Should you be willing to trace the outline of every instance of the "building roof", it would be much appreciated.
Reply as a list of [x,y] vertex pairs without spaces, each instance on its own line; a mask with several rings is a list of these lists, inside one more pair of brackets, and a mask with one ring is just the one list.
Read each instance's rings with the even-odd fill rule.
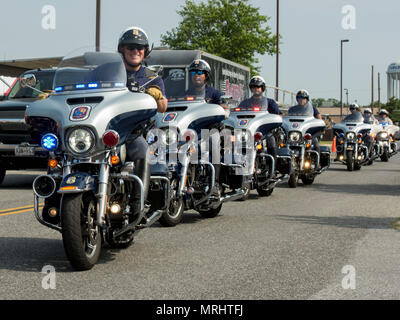
[[25,59],[19,59],[4,61],[0,62],[0,75],[5,76],[13,77],[17,77],[27,70],[35,69],[40,68],[44,69],[47,68],[57,67],[62,58],[63,57],[51,57],[49,58]]

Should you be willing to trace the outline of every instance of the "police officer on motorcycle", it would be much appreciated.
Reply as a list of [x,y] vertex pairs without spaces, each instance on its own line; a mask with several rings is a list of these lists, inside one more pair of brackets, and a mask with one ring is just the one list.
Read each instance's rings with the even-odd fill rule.
[[[306,108],[307,108],[310,104],[313,109],[313,116],[318,119],[322,119],[322,117],[320,113],[317,108],[311,105],[308,91],[307,91],[303,89],[297,92],[296,96],[296,100],[298,104],[298,105],[293,107],[295,107],[300,106]],[[317,132],[312,135],[312,139],[313,145],[315,150],[320,154],[320,147],[319,140],[322,133],[323,132]]]
[[224,108],[226,114],[226,118],[229,117],[230,110],[227,104],[222,98],[222,93],[218,90],[208,85],[210,78],[211,69],[209,65],[205,60],[201,59],[196,59],[189,65],[190,82],[189,91],[185,94],[190,95],[199,95],[204,96],[207,103],[219,104],[220,106]]
[[[272,114],[281,114],[277,103],[272,99],[266,97],[262,94],[265,92],[266,84],[264,79],[260,76],[255,76],[250,79],[249,85],[252,95],[252,97],[244,100],[239,104],[238,108],[242,109],[243,108],[247,109],[247,108],[256,106],[260,106],[262,111],[267,111]],[[266,139],[268,148],[267,149],[269,154],[270,154],[274,157],[276,162],[277,154],[277,150],[276,139],[272,133],[268,133]]]
[[389,125],[393,125],[393,121],[389,118],[389,112],[385,109],[381,109],[381,111],[379,113],[379,123],[388,123]]
[[[121,53],[127,71],[128,87],[133,82],[140,86],[144,86],[145,92],[150,95],[156,100],[158,112],[165,112],[167,107],[167,101],[165,97],[165,87],[162,79],[142,64],[145,57],[147,57],[150,53],[148,38],[144,30],[138,27],[129,27],[120,35],[118,43],[118,52]],[[146,200],[149,188],[151,169],[150,161],[148,153],[148,144],[142,134],[135,134],[133,131],[132,139],[128,139],[127,147],[127,161],[133,161],[135,168],[135,174],[142,180],[144,189],[144,199]],[[139,185],[135,182],[131,200],[132,210],[134,214],[139,213],[140,207],[140,190]]]
[[377,119],[373,116],[372,111],[370,108],[366,108],[365,110],[364,108],[363,118],[364,116],[364,123],[373,124],[377,124],[379,123]]

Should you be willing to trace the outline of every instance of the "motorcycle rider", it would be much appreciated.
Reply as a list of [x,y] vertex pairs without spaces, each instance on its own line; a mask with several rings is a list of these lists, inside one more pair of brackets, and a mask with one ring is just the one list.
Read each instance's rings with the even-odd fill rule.
[[365,110],[364,108],[363,118],[364,116],[364,123],[373,124],[379,124],[378,120],[373,116],[372,111],[370,108],[366,108]]
[[190,81],[191,79],[189,89],[186,94],[189,95],[197,95],[204,96],[207,103],[219,104],[225,111],[226,115],[225,117],[228,118],[230,113],[230,110],[226,102],[221,99],[222,93],[218,90],[208,85],[210,78],[211,69],[209,65],[205,60],[201,59],[195,59],[190,65],[189,67]]
[[[261,107],[261,111],[268,111],[268,113],[280,115],[280,111],[277,103],[272,99],[263,96],[266,86],[265,80],[260,76],[253,76],[250,80],[249,85],[252,95],[252,97],[244,100],[239,104],[238,108],[242,109],[246,109],[250,107],[259,106]],[[276,139],[272,133],[268,133],[266,138],[267,144],[267,152],[274,157],[276,162],[277,156],[277,150]]]
[[[322,119],[322,117],[318,109],[315,107],[310,103],[310,99],[308,91],[307,91],[303,89],[297,92],[296,96],[296,100],[298,104],[296,107],[300,106],[306,108],[310,105],[313,109],[313,116],[318,119]],[[320,154],[320,147],[319,140],[322,133],[323,132],[318,132],[313,134],[312,137],[312,142],[315,150]]]
[[[165,88],[162,78],[158,78],[156,74],[147,68],[142,63],[144,59],[150,54],[148,38],[144,30],[138,27],[130,27],[123,31],[118,40],[118,52],[121,53],[126,69],[128,82],[127,85],[130,85],[130,81],[136,81],[140,87],[144,85],[145,92],[153,97],[157,104],[157,112],[165,112],[167,107],[167,101],[165,97]],[[144,189],[144,200],[146,201],[149,188],[151,169],[148,148],[148,144],[143,135],[133,135],[134,139],[128,142],[126,146],[127,152],[127,161],[133,161],[135,169],[135,174],[142,180]],[[134,188],[131,200],[132,212],[136,215],[140,210],[140,189],[138,183],[134,181]],[[149,83],[148,83],[151,79],[155,79]]]
[[393,125],[393,121],[389,118],[389,112],[385,109],[381,109],[381,111],[379,113],[379,118],[378,116],[379,123],[388,123],[389,125]]
[[[190,84],[189,89],[185,95],[204,96],[207,103],[218,104],[224,109],[225,113],[225,118],[229,118],[230,111],[229,107],[226,103],[222,98],[222,93],[218,90],[208,85],[210,78],[211,69],[209,65],[205,60],[201,59],[193,60],[189,67],[190,80]],[[219,186],[221,167],[221,163],[213,163],[215,171],[215,186],[212,192],[212,194],[218,197],[220,196],[219,190]],[[214,151],[209,155],[218,153],[213,149],[216,147],[211,138],[210,145],[210,149]],[[222,124],[219,130],[223,128]]]

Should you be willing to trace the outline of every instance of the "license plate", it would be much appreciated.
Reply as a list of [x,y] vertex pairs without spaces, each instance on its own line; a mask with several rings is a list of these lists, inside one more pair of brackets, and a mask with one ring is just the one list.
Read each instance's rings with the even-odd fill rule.
[[15,148],[15,155],[18,156],[34,156],[34,147],[23,147],[19,146]]

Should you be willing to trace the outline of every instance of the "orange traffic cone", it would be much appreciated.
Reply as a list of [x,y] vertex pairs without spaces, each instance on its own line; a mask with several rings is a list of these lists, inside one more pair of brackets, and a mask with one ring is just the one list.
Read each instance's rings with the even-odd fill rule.
[[334,152],[336,152],[336,137],[334,137],[333,140],[331,150],[332,154]]

